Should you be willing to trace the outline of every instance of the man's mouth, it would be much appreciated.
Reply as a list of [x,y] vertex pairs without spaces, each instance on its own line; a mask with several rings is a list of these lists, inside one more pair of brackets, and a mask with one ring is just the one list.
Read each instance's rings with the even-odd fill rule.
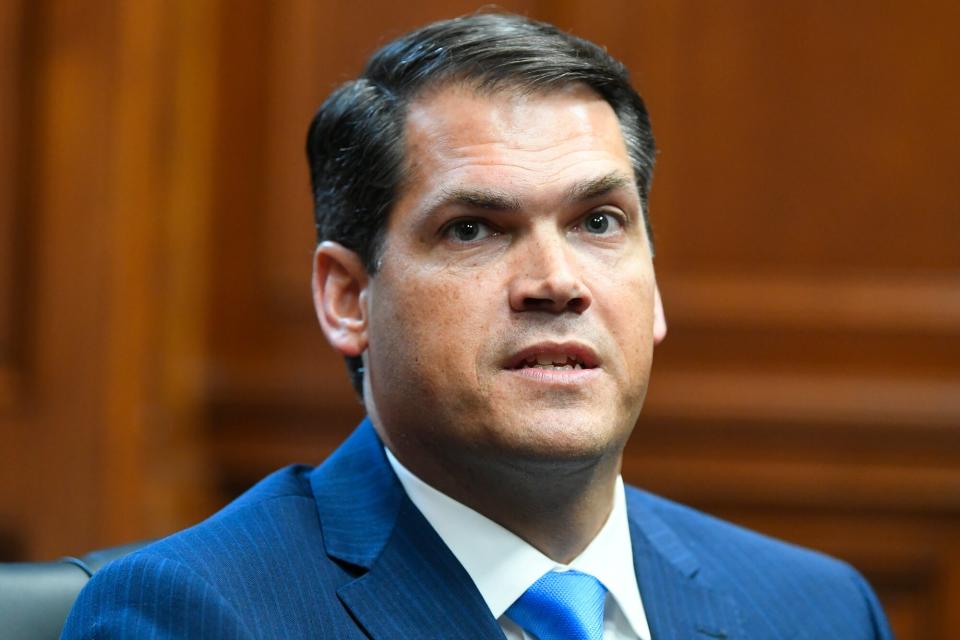
[[590,347],[580,343],[570,342],[566,343],[542,343],[525,348],[509,359],[505,368],[512,370],[537,369],[552,371],[576,371],[597,368],[600,364],[598,356]]
[[575,357],[558,353],[554,354],[545,353],[530,356],[524,360],[519,366],[514,368],[520,369],[525,368],[536,368],[552,370],[576,370],[587,368],[581,360]]

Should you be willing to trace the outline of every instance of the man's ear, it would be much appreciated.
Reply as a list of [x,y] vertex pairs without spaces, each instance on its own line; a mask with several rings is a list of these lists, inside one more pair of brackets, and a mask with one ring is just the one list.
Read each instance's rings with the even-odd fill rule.
[[667,333],[667,325],[663,305],[658,286],[655,284],[654,299],[654,317],[653,328],[654,344],[659,345],[664,339]]
[[344,356],[359,357],[368,346],[367,324],[368,320],[367,305],[367,289],[369,277],[359,256],[353,251],[335,242],[325,241],[318,246],[314,254],[312,285],[315,309],[324,334],[333,348]]

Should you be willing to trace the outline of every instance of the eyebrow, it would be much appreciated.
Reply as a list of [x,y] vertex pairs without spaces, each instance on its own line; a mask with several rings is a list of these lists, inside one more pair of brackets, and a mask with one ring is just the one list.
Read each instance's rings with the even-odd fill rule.
[[632,185],[632,180],[620,172],[613,172],[604,176],[576,183],[568,189],[565,198],[569,202],[574,202],[592,199],[609,193],[616,190],[628,188]]
[[520,211],[523,207],[522,201],[517,197],[505,192],[492,189],[478,188],[455,188],[453,189],[444,189],[437,201],[431,209],[452,205],[462,205],[472,208],[502,211]]
[[[523,210],[523,201],[515,195],[495,189],[477,188],[453,188],[443,190],[428,210],[432,212],[444,207],[460,205],[476,209],[510,212]],[[633,181],[622,173],[616,171],[606,175],[578,182],[569,187],[564,195],[564,200],[569,203],[593,199],[619,189],[629,188]]]

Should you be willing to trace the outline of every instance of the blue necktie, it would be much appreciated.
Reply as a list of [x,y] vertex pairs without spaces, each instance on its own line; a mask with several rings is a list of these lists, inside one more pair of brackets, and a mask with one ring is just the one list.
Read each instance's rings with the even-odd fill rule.
[[539,640],[601,640],[603,632],[604,605],[606,589],[597,579],[590,575],[576,571],[551,572],[544,575],[527,590],[505,613],[521,627]]

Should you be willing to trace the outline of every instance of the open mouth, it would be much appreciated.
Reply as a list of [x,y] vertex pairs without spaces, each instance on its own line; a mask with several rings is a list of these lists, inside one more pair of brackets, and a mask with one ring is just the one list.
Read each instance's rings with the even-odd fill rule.
[[566,344],[551,343],[535,345],[522,350],[511,358],[507,363],[505,368],[512,370],[537,369],[549,371],[575,371],[593,369],[599,366],[599,359],[593,350],[585,345],[572,343]]
[[553,354],[541,353],[543,354],[532,355],[526,358],[513,369],[535,368],[551,370],[578,370],[588,368],[593,368],[575,356],[560,354]]

